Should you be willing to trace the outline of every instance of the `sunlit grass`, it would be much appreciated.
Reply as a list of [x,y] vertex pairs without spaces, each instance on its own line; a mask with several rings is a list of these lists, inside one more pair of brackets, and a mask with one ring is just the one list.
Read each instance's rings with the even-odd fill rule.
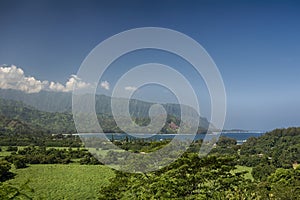
[[236,173],[237,172],[247,171],[247,172],[244,176],[244,178],[252,180],[254,180],[253,176],[252,175],[252,167],[243,166],[237,165],[236,168],[238,168],[232,171]]
[[34,199],[97,199],[97,194],[100,188],[110,183],[108,179],[114,176],[113,171],[109,168],[105,166],[97,165],[85,165],[73,164],[69,165],[55,164],[40,164],[38,165],[31,165],[27,168],[23,169],[13,169],[13,172],[17,174],[15,178],[9,181],[12,183],[18,185],[24,183],[29,179],[29,185],[34,191]]

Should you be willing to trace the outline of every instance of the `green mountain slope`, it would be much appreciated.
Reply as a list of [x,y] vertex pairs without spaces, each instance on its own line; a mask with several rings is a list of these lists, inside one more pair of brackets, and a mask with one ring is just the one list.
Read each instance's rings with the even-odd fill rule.
[[[72,106],[72,93],[42,91],[38,93],[29,94],[24,92],[15,90],[7,89],[0,89],[0,97],[6,99],[14,100],[23,102],[23,103],[41,111],[52,112],[58,112],[62,113],[67,112],[71,112]],[[154,103],[142,101],[140,100],[132,99],[129,106],[130,114],[134,117],[143,118],[148,117],[149,109]],[[111,106],[111,97],[103,95],[96,95],[95,98],[96,103],[95,108],[98,115],[112,115]],[[173,116],[180,119],[181,113],[181,109],[179,104],[172,104],[168,103],[163,105],[168,115]],[[191,108],[184,106],[186,109],[190,110],[189,115],[194,118],[199,117],[201,127],[205,129],[209,126],[209,122],[206,118],[198,116],[196,112]],[[125,101],[125,99],[116,99],[119,101]]]
[[10,119],[4,116],[0,116],[0,135],[5,135],[18,134],[22,134],[35,133],[38,131],[37,127],[34,126],[21,121],[16,119]]
[[[74,133],[77,131],[74,124],[72,112],[47,112],[38,110],[19,101],[8,100],[0,98],[0,115],[4,116],[8,118],[18,120],[26,123],[31,125],[32,127],[36,127],[48,133]],[[103,114],[99,113],[97,116],[100,124],[104,132],[123,132],[116,124],[114,119],[111,115],[107,114]],[[159,133],[176,133],[177,125],[179,125],[180,121],[178,117],[171,115],[167,115],[167,121],[165,125]],[[146,125],[150,122],[148,117],[134,117],[135,122],[141,125]],[[200,125],[198,132],[205,132],[207,127],[201,127]]]
[[276,129],[270,132],[269,132],[258,138],[249,138],[241,147],[240,153],[242,157],[244,156],[247,158],[243,160],[247,166],[255,166],[259,164],[267,163],[276,167],[281,167],[288,168],[295,164],[300,163],[300,128],[293,127],[285,129]]
[[73,121],[72,115],[69,113],[52,113],[48,112],[40,111],[32,107],[28,106],[21,102],[3,99],[0,99],[0,115],[4,116],[8,118],[21,121],[29,124],[34,127],[44,130],[47,132],[75,132],[75,127]]

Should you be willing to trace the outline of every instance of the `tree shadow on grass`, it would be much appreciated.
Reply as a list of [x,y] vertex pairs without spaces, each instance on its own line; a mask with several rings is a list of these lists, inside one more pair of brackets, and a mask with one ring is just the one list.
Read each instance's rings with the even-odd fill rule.
[[16,174],[11,172],[7,172],[0,177],[0,182],[5,182],[6,181],[14,178]]

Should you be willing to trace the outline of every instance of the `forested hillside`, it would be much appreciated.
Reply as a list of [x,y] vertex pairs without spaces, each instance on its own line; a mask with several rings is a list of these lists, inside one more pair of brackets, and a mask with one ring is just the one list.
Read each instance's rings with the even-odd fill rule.
[[[76,131],[75,125],[73,120],[73,116],[71,112],[50,112],[42,111],[38,110],[19,101],[8,100],[0,98],[0,115],[4,116],[10,119],[14,119],[29,124],[34,127],[48,133],[75,133]],[[104,132],[115,132],[122,133],[123,131],[117,126],[115,121],[112,115],[98,113],[98,119],[101,126]],[[180,119],[178,117],[171,115],[167,115],[167,121],[165,125],[159,133],[177,133],[177,127],[180,123]],[[147,125],[149,122],[149,117],[134,117],[133,119],[137,124],[142,125]],[[207,127],[199,126],[198,132],[202,133],[206,131]]]
[[281,129],[276,129],[270,132],[269,132],[258,138],[249,138],[246,143],[241,146],[240,153],[240,159],[239,161],[241,165],[245,165],[250,167],[254,167],[253,172],[254,177],[261,180],[266,180],[271,173],[275,172],[276,168],[284,168],[289,169],[297,166],[300,162],[300,128],[291,127],[293,128]]
[[36,133],[38,127],[28,124],[16,119],[10,119],[4,116],[0,116],[0,135],[10,135],[19,134]]
[[[0,89],[0,97],[6,99],[12,100],[19,101],[36,109],[41,111],[52,112],[58,112],[67,113],[71,112],[72,106],[72,93],[63,92],[59,92],[41,91],[38,93],[33,93],[29,94],[21,91],[8,89]],[[142,101],[141,100],[131,99],[129,107],[130,113],[132,117],[143,118],[148,117],[149,109],[154,103]],[[98,115],[105,115],[112,116],[111,105],[111,97],[103,95],[96,95],[95,98],[96,103],[95,108]],[[168,115],[180,118],[181,112],[180,105],[167,103],[163,105]],[[200,120],[200,127],[207,129],[209,123],[206,118],[198,116],[193,109],[183,105],[186,109],[190,110],[189,114],[193,117],[199,117]],[[121,99],[115,99],[118,101],[126,101],[126,99]]]
[[0,114],[6,117],[11,119],[15,119],[32,125],[33,126],[50,133],[55,133],[59,132],[60,133],[75,132],[75,127],[73,121],[72,115],[69,113],[53,113],[40,111],[32,107],[28,106],[21,102],[15,101],[10,100],[0,99]]

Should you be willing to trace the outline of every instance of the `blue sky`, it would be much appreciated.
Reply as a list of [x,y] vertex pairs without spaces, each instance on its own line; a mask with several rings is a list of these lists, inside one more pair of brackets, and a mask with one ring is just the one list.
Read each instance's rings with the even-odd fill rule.
[[[0,64],[13,64],[23,69],[25,74],[40,80],[46,80],[64,83],[69,79],[71,74],[76,74],[81,62],[96,45],[107,38],[122,31],[133,28],[150,26],[170,28],[181,32],[193,38],[203,46],[214,60],[218,67],[223,78],[228,98],[227,117],[225,128],[261,129],[266,130],[283,127],[300,125],[300,34],[300,3],[295,1],[162,1],[33,1],[10,0],[0,2]],[[192,79],[192,74],[188,65],[182,65],[180,70]],[[197,89],[201,83],[196,81],[191,81]],[[148,91],[141,94],[151,96],[152,93]],[[199,92],[198,97],[207,98]],[[111,74],[119,72],[112,70]],[[143,59],[148,56],[144,54]]]

